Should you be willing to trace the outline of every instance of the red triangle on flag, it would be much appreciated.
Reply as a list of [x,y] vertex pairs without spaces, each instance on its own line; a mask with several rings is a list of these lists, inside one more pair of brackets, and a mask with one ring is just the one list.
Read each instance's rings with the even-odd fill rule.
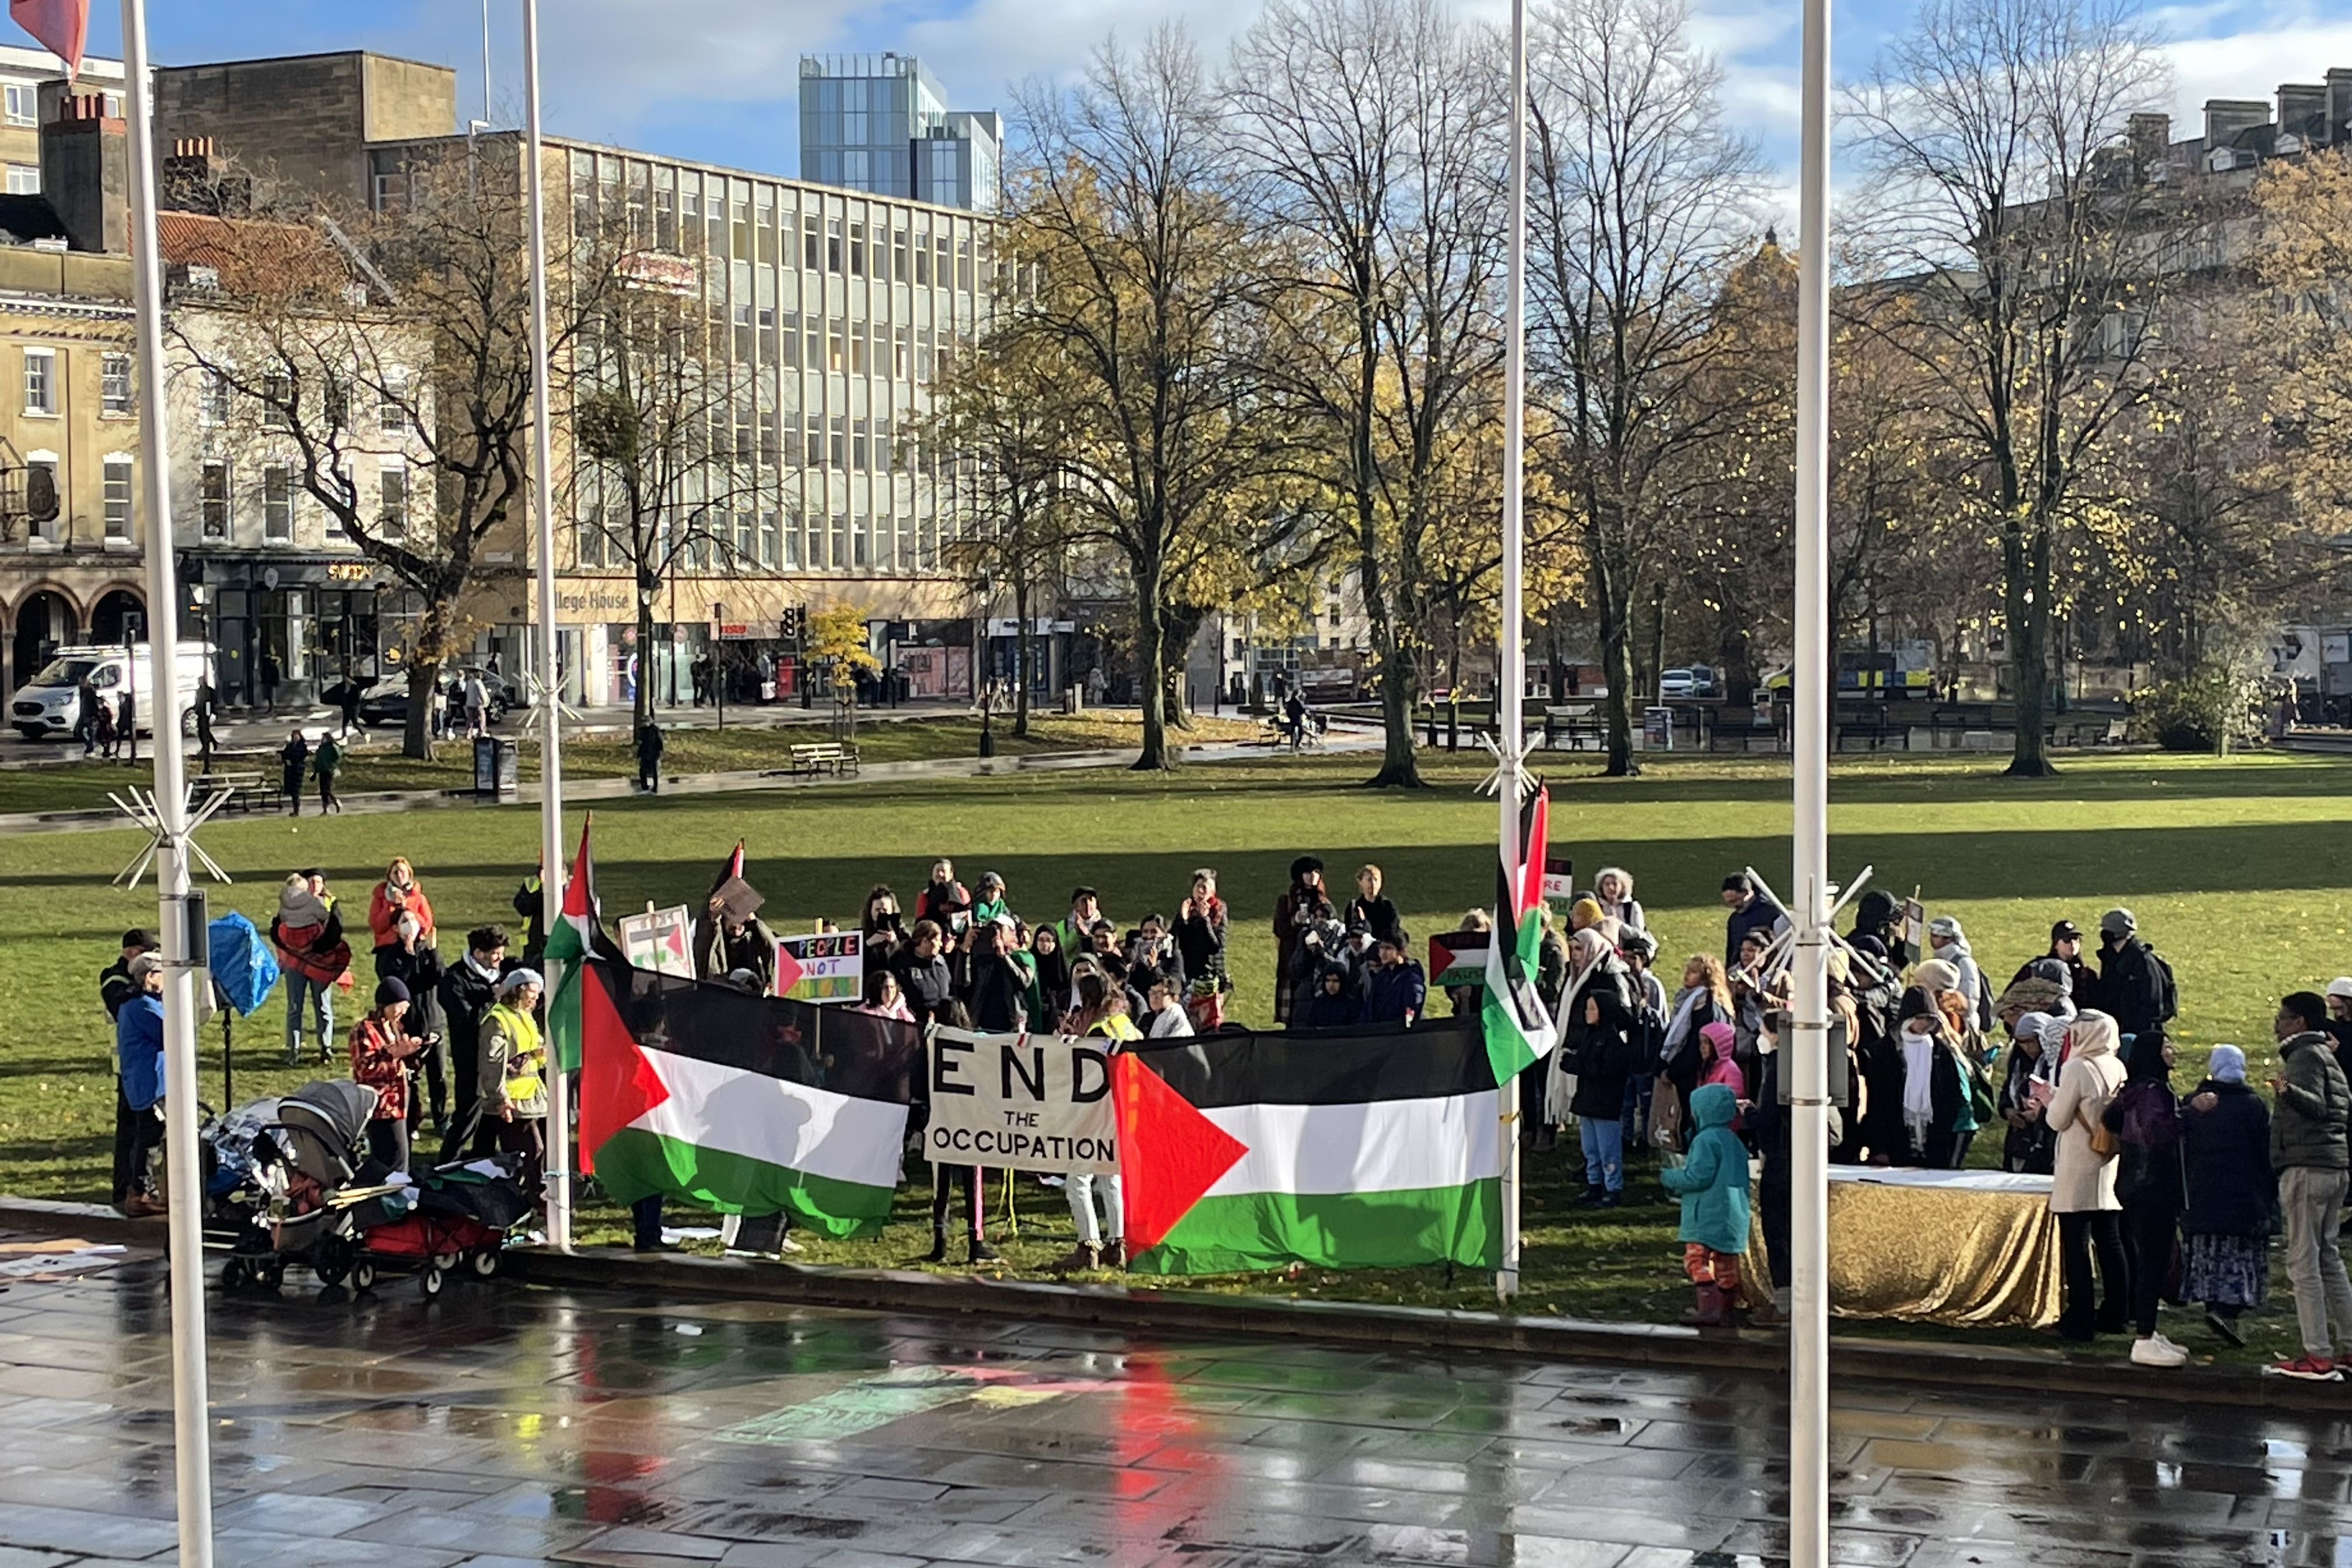
[[786,996],[804,977],[805,970],[794,956],[780,941],[776,946],[773,995]]
[[1113,1090],[1118,1136],[1128,1246],[1138,1250],[1155,1247],[1169,1235],[1209,1189],[1247,1152],[1247,1147],[1217,1126],[1132,1054],[1121,1054],[1113,1061]]
[[593,812],[584,821],[578,850],[564,886],[561,910],[564,916],[585,919],[594,913],[593,872],[591,846]]
[[579,1113],[579,1152],[582,1171],[593,1172],[593,1154],[613,1136],[671,1097],[652,1061],[624,1022],[613,1002],[602,966],[590,963],[579,978],[583,1035]]

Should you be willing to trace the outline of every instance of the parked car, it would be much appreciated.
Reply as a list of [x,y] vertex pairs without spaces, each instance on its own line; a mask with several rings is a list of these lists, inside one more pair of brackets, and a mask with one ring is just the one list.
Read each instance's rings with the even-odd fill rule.
[[[359,710],[359,721],[366,728],[391,728],[404,725],[408,710],[407,676],[402,672],[376,684],[362,699]],[[482,667],[465,666],[446,668],[442,677],[445,686],[453,673],[461,684],[471,675],[479,675],[488,700],[488,718],[495,723],[520,704],[516,692],[498,672]],[[453,726],[462,726],[464,720],[460,704],[453,703],[450,716]]]
[[1686,700],[1697,695],[1696,673],[1686,667],[1664,669],[1660,676],[1659,694],[1661,700]]

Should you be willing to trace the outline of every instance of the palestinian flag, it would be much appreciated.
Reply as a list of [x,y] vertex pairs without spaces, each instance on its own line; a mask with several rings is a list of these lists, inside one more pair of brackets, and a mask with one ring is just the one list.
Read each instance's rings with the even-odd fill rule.
[[724,861],[706,897],[706,902],[730,880],[745,876],[745,842],[740,838],[730,856]]
[[582,1062],[580,971],[586,957],[605,948],[598,921],[591,847],[593,814],[584,821],[579,849],[564,884],[560,916],[549,929],[544,955],[550,1049],[557,1070],[577,1071]]
[[921,1032],[912,1024],[667,976],[595,958],[582,966],[583,1062],[579,1139],[583,1164],[618,1203],[659,1194],[725,1212],[755,1215],[788,1213],[830,1237],[850,1237],[878,1231],[889,1215],[908,1122],[909,1089],[923,1069]]
[[1548,849],[1549,789],[1539,786],[1522,807],[1519,864],[1499,864],[1496,918],[1497,935],[1487,946],[1482,1021],[1496,1079],[1503,1081],[1548,1055],[1555,1042],[1555,1026],[1531,980],[1538,966],[1541,938],[1542,879]]
[[[780,943],[775,952],[774,976],[769,994],[780,997],[788,995],[804,976],[805,971],[793,954]],[[731,880],[746,878],[745,842],[740,838],[730,856],[725,860],[706,898],[706,903]]]
[[1477,1026],[1467,1019],[1412,1027],[1318,1032],[1311,1037],[1234,1031],[1162,1044],[1136,1044],[1114,1058],[1114,1088],[1131,1268],[1151,1274],[1214,1274],[1304,1264],[1329,1268],[1401,1267],[1444,1262],[1491,1268],[1500,1252],[1498,1093],[1491,1059]]

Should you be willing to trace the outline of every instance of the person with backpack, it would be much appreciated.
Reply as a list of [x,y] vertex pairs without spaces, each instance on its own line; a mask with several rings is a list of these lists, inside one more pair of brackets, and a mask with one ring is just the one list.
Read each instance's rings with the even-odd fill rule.
[[2100,924],[2102,945],[2100,973],[2096,995],[2121,1034],[2139,1037],[2161,1037],[2177,1013],[2177,990],[2170,966],[2138,934],[2135,914],[2126,908],[2116,908],[2103,914]]
[[2152,1041],[2135,1038],[2129,1043],[2126,1081],[2103,1115],[2104,1126],[2121,1142],[2116,1164],[2116,1189],[2130,1277],[2135,1341],[2129,1358],[2135,1365],[2173,1369],[2187,1363],[2188,1352],[2158,1331],[2159,1305],[2173,1259],[2179,1219],[2185,1194],[2180,1138],[2180,1104],[2168,1078],[2175,1052],[2160,1037]]
[[[2062,1340],[2086,1343],[2101,1333],[2121,1332],[2126,1321],[2128,1268],[2120,1231],[2120,1201],[2116,1194],[2116,1142],[2102,1122],[2107,1104],[2123,1085],[2126,1071],[2116,1058],[2118,1031],[2111,1016],[2094,1010],[2079,1014],[2067,1031],[2068,1051],[2054,1090],[2048,1093],[2043,1121],[2057,1137],[2050,1206],[2059,1224],[2063,1294],[2057,1332]],[[2101,1293],[2094,1299],[2094,1258]]]

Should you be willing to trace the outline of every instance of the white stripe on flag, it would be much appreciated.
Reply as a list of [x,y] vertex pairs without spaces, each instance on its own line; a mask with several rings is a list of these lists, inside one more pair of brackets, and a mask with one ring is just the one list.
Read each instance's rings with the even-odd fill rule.
[[647,1047],[646,1052],[671,1095],[631,1125],[695,1145],[797,1170],[806,1174],[871,1186],[896,1186],[908,1112],[905,1107],[856,1098]]
[[1497,1091],[1490,1089],[1455,1096],[1329,1105],[1255,1104],[1203,1110],[1202,1114],[1246,1147],[1248,1152],[1208,1190],[1209,1198],[1269,1193],[1323,1194],[1388,1192],[1455,1186],[1500,1174]]

